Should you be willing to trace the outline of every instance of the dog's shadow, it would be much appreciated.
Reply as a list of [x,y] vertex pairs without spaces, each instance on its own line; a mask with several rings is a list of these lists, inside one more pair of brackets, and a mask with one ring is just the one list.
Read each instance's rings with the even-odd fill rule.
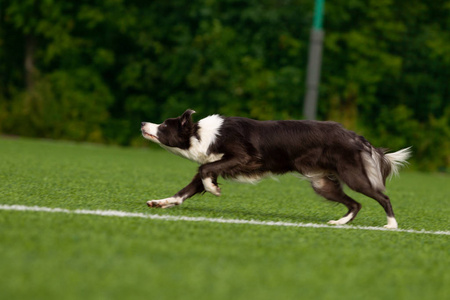
[[225,218],[229,215],[231,220],[236,218],[231,216],[241,215],[245,215],[247,217],[244,219],[255,220],[280,222],[290,222],[313,223],[326,223],[329,219],[318,217],[306,216],[299,214],[290,214],[272,213],[256,212],[247,210],[231,209],[219,209],[200,207],[180,207],[181,210],[189,212],[199,212],[216,215],[221,215],[219,216]]

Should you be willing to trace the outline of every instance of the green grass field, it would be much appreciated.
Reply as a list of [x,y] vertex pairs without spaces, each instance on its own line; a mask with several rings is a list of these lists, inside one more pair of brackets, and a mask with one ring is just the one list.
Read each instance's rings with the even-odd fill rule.
[[[448,235],[321,228],[301,228],[201,222],[171,221],[41,212],[0,210],[0,299],[308,299],[448,299],[450,292],[450,239]],[[146,200],[164,198],[172,195],[189,182],[196,169],[197,165],[159,149],[134,149],[74,143],[0,138],[0,205],[20,205],[70,209],[111,210],[163,215],[325,224],[329,220],[341,217],[345,212],[345,208],[323,200],[314,194],[308,183],[288,174],[276,180],[267,179],[257,185],[243,185],[222,180],[222,197],[208,195],[192,197],[181,206],[165,210],[147,208]],[[433,231],[449,231],[450,201],[450,175],[412,173],[406,170],[388,184],[388,194],[391,198],[400,228]],[[352,225],[382,227],[386,221],[383,209],[374,200],[351,193],[364,207]]]

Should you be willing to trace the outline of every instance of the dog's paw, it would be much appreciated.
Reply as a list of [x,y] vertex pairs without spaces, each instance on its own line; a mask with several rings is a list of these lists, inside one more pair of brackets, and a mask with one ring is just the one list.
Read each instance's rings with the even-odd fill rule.
[[206,190],[206,191],[211,193],[212,194],[216,196],[220,196],[221,194],[221,190],[218,186],[214,185],[212,186],[204,189]]
[[397,224],[393,225],[386,224],[388,225],[384,225],[384,228],[389,229],[398,229],[398,225]]
[[396,219],[393,217],[387,217],[388,224],[384,226],[384,228],[391,229],[397,229],[398,227],[398,225]]
[[221,190],[218,186],[214,185],[213,184],[213,188],[208,190],[207,191],[216,196],[220,196],[221,194]]
[[147,202],[148,207],[159,208],[163,208],[165,207],[164,203],[163,203],[159,200],[152,200]]
[[213,183],[211,178],[207,178],[202,180],[203,182],[204,187],[206,191],[211,193],[212,194],[216,196],[220,196],[221,194],[221,190],[217,185]]
[[147,204],[149,207],[158,208],[169,208],[174,206],[179,205],[182,203],[182,200],[178,198],[170,197],[172,198],[168,198],[159,200],[151,200],[147,202]]
[[331,220],[327,223],[329,224],[336,225],[342,225],[346,224],[352,220],[354,216],[354,215],[351,211],[350,213],[338,220]]
[[327,222],[327,224],[334,225],[342,225],[346,224],[346,223],[340,220],[331,220]]

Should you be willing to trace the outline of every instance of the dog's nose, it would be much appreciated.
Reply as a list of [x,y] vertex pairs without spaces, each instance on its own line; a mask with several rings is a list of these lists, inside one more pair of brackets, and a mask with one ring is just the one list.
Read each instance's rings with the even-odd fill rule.
[[141,127],[144,127],[146,123],[147,122],[141,122]]

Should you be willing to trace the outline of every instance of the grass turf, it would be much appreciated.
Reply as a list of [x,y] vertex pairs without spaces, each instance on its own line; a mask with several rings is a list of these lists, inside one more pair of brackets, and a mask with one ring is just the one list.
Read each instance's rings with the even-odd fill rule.
[[[103,299],[141,298],[162,299],[382,299],[444,299],[450,294],[449,253],[449,237],[407,233],[305,228],[286,228],[228,224],[177,222],[140,219],[27,212],[0,211],[0,299]],[[218,198],[208,194],[194,197],[181,206],[165,210],[146,208],[145,201],[170,196],[190,181],[196,169],[196,165],[158,149],[132,149],[73,143],[0,138],[0,204],[13,204],[80,209],[116,210],[168,215],[201,216],[278,221],[322,223],[341,217],[346,210],[315,196],[308,183],[292,176],[281,176],[278,181],[268,179],[256,186],[222,182],[222,196]],[[387,185],[400,228],[435,230],[449,230],[449,176],[404,172]],[[352,225],[381,226],[386,223],[384,211],[374,200],[351,193],[364,207]]]

